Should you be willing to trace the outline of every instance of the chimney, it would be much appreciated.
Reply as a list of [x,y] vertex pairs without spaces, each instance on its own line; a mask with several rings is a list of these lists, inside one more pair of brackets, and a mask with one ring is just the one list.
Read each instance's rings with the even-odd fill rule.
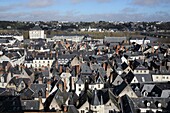
[[58,52],[56,50],[56,56],[58,59]]
[[75,86],[74,85],[75,81],[75,77],[71,77],[71,86],[72,90],[75,90]]
[[117,48],[116,50],[116,54],[119,54],[119,52]]
[[44,108],[42,100],[42,98],[43,97],[39,96],[39,110],[43,110]]
[[7,73],[8,69],[8,66],[5,66],[5,70]]
[[154,47],[152,47],[152,53],[154,53]]
[[104,61],[103,66],[104,70],[106,70],[106,63]]
[[66,105],[64,105],[64,112],[68,112],[68,109]]
[[60,65],[59,73],[62,73],[62,65]]
[[50,51],[50,56],[52,59],[53,56],[52,51]]
[[108,78],[110,76],[111,70],[110,65],[108,65],[107,68],[106,73]]
[[78,75],[80,70],[80,66],[78,65],[76,65],[76,75]]
[[60,91],[61,89],[61,93],[63,90],[63,86],[60,82],[59,87]]
[[65,92],[67,89],[67,85],[66,78],[64,78],[64,88]]
[[110,74],[110,78],[109,76],[110,80],[110,84],[111,83],[113,82],[112,78],[113,80],[113,74]]
[[31,80],[29,80],[27,86],[28,84],[28,88],[30,88],[32,83],[31,84]]
[[42,78],[40,76],[38,79],[38,83],[41,84],[42,84]]
[[47,53],[45,51],[45,58],[47,58]]
[[58,69],[58,63],[57,61],[55,65],[56,69]]

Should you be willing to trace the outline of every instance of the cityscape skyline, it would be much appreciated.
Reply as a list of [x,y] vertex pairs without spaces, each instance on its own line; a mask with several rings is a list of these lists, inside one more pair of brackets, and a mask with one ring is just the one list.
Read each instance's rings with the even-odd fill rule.
[[120,2],[119,0],[91,0],[93,1],[87,0],[64,0],[66,1],[58,0],[20,0],[16,1],[14,0],[10,0],[10,2],[5,0],[1,0],[0,3],[0,13],[1,15],[0,20],[19,21],[54,21],[52,20],[61,21],[168,21],[170,20],[170,16],[169,12],[170,8],[168,6],[170,5],[170,1],[168,0],[160,1],[162,0],[125,0]]

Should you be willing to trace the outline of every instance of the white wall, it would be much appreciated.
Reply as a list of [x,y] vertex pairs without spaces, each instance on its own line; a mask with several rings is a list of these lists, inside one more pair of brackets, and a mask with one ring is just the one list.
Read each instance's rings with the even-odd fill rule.
[[100,105],[96,106],[91,105],[91,110],[95,112],[96,113],[104,113],[104,105]]
[[39,59],[34,59],[33,62],[32,66],[35,68],[39,68],[43,66],[47,66],[48,68],[48,64],[50,68],[52,64],[54,60],[55,59],[43,59],[45,60],[41,59],[43,60]]
[[134,72],[132,73],[137,74],[149,74],[149,70],[134,70]]
[[82,91],[84,90],[85,86],[84,84],[77,84],[76,82],[76,93],[78,96],[81,92]]
[[[130,41],[131,43],[134,42],[138,44],[143,44],[143,39],[131,39]],[[150,43],[150,40],[146,40],[145,39],[144,44]]]
[[99,84],[95,83],[97,84],[89,84],[89,89],[93,90],[97,89],[98,90],[102,89],[104,86],[104,84]]
[[43,38],[44,40],[45,37],[44,30],[32,30],[30,31],[29,32],[29,38],[32,39],[36,39]]
[[152,76],[153,82],[165,82],[170,81],[170,74],[165,75],[161,74],[157,74],[155,75],[153,74]]

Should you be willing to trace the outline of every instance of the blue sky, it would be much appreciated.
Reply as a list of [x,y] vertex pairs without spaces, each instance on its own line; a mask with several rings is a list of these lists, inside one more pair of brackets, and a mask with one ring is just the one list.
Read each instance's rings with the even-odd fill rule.
[[170,0],[0,0],[0,20],[4,20],[25,21],[49,21],[53,20],[60,21],[114,21],[170,21]]

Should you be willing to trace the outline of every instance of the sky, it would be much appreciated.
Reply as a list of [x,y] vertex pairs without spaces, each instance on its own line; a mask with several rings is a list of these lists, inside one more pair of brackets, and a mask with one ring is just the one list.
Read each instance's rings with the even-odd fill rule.
[[0,0],[0,20],[13,21],[74,21],[78,22],[83,21],[136,21],[170,21],[170,0]]

